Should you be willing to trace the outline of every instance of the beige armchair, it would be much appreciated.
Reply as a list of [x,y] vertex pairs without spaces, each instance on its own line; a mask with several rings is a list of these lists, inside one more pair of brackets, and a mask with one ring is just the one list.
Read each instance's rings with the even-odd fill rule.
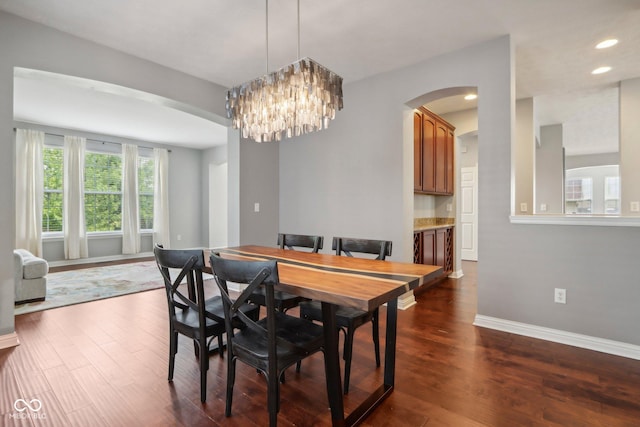
[[14,268],[15,290],[15,303],[18,304],[29,302],[45,300],[46,294],[46,278],[49,268],[47,261],[41,258],[35,256],[28,251],[23,249],[16,249],[14,252]]

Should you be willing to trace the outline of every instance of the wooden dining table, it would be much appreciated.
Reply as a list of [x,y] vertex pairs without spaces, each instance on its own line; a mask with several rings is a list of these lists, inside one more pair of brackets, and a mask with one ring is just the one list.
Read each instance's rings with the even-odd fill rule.
[[[398,297],[430,281],[442,273],[442,267],[428,265],[376,260],[314,253],[251,245],[213,249],[224,258],[243,260],[278,260],[279,290],[322,302],[322,306],[325,346],[325,363],[326,385],[333,426],[355,426],[361,422],[393,391],[395,376],[397,315],[397,301]],[[338,346],[339,332],[336,323],[336,309],[338,305],[370,311],[386,303],[387,312],[383,383],[353,411],[345,417]],[[209,251],[205,251],[205,270],[211,271],[209,263]]]

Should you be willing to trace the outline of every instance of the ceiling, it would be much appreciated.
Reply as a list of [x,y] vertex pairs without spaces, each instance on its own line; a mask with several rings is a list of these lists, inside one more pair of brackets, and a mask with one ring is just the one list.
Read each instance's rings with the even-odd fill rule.
[[[380,73],[403,67],[506,34],[512,34],[516,56],[516,90],[518,98],[535,97],[539,123],[543,125],[566,121],[564,114],[572,114],[596,99],[599,89],[611,89],[619,81],[640,76],[640,2],[636,0],[378,0],[328,0],[318,1],[302,0],[300,6],[300,32],[301,56],[309,56],[342,76],[346,84]],[[167,0],[57,0],[0,0],[0,9],[13,14],[228,87],[254,78],[266,71],[265,38],[265,2],[261,0],[192,0],[186,3]],[[297,59],[296,3],[290,0],[269,0],[269,69],[274,70]],[[610,37],[618,38],[621,42],[613,48],[599,51],[593,48],[597,42]],[[600,65],[611,65],[610,73],[594,76],[589,73]],[[564,110],[555,97],[575,104]],[[585,100],[577,101],[582,93],[590,94]]]

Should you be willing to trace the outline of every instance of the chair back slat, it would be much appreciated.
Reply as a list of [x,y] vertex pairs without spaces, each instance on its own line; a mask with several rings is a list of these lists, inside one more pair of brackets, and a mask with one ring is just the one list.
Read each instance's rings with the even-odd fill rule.
[[353,258],[353,253],[360,253],[377,255],[376,260],[385,260],[387,256],[391,256],[392,248],[392,242],[384,240],[360,239],[354,238],[334,237],[332,243],[332,250],[334,250],[337,255],[345,255]]
[[[225,310],[225,323],[228,336],[234,337],[232,318],[236,316],[249,328],[268,341],[270,357],[276,358],[277,345],[292,349],[298,349],[294,344],[276,336],[276,314],[274,298],[274,288],[279,282],[277,261],[244,261],[224,259],[212,251],[210,259],[212,269],[222,297]],[[250,318],[241,311],[240,307],[247,302],[250,296],[260,286],[265,286],[267,325],[266,330],[254,320]],[[234,302],[228,292],[227,281],[242,284],[248,285]]]
[[[169,306],[169,312],[171,320],[175,322],[176,316],[176,309],[184,310],[189,309],[196,310],[199,314],[199,320],[201,325],[205,325],[205,321],[206,316],[204,308],[204,289],[202,271],[204,264],[204,255],[202,250],[177,250],[165,249],[157,245],[154,249],[156,263],[163,278]],[[188,295],[186,296],[180,291],[179,286],[184,283],[185,277],[187,285]],[[180,269],[175,278],[172,281],[170,269]]]
[[282,249],[288,249],[293,250],[296,248],[308,248],[312,249],[311,252],[316,253],[323,248],[323,236],[292,234],[278,233],[278,246]]

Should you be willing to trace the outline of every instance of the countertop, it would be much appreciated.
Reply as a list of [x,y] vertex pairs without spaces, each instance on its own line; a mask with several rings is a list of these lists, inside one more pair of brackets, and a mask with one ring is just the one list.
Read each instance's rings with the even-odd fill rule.
[[414,218],[414,232],[417,232],[452,227],[455,225],[455,218],[441,218],[436,217],[432,218]]

